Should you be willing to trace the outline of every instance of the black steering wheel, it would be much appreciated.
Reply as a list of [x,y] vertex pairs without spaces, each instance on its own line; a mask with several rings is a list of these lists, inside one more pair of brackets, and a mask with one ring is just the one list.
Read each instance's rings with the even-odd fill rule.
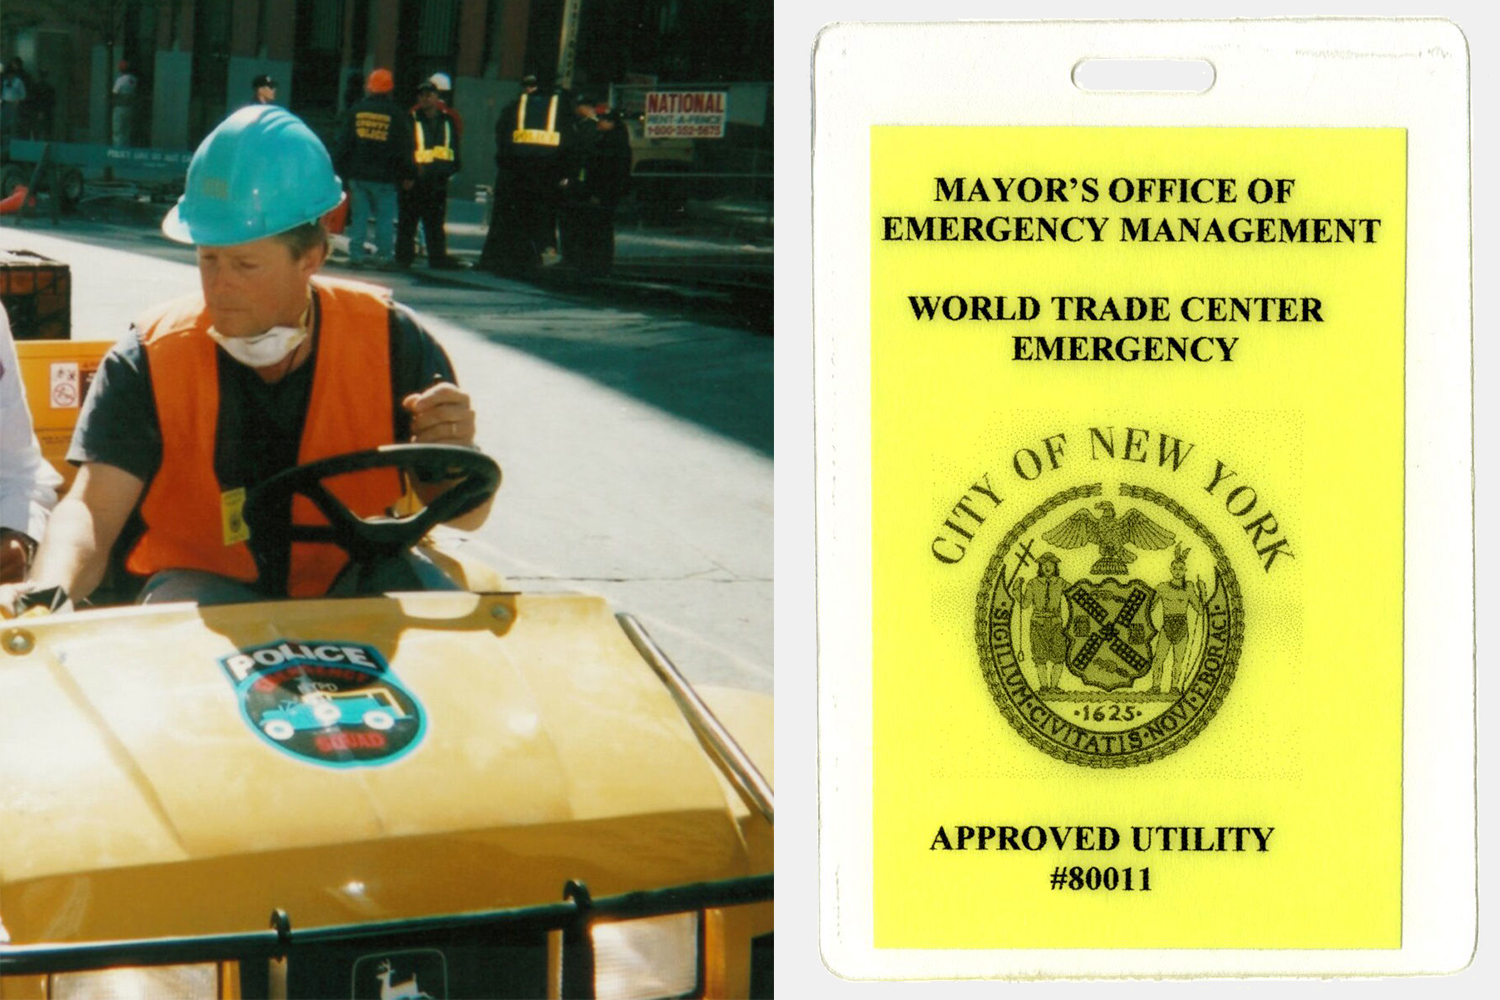
[[[323,525],[290,525],[287,536],[291,541],[332,543],[340,547],[354,564],[367,564],[396,555],[416,545],[435,525],[454,519],[478,507],[496,493],[502,475],[495,460],[477,450],[457,445],[397,444],[327,458],[288,469],[250,489],[242,514],[252,529],[265,518],[284,508],[296,494],[309,499],[330,523]],[[417,513],[403,517],[379,516],[362,520],[324,485],[324,479],[344,474],[386,468],[410,470],[418,482],[456,481]]]

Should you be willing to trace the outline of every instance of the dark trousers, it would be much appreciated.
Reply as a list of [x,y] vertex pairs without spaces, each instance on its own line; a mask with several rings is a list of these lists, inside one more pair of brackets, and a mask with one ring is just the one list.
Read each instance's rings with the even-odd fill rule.
[[503,169],[497,177],[493,209],[485,245],[479,266],[507,274],[525,274],[539,267],[542,250],[555,244],[556,192],[551,166]]
[[394,257],[398,264],[408,265],[413,261],[416,230],[419,221],[423,227],[429,264],[446,260],[445,220],[447,207],[447,178],[418,179],[409,190],[399,190],[399,214]]
[[614,253],[613,204],[582,200],[565,204],[560,212],[559,225],[561,240],[561,251],[564,263],[585,272],[599,274],[607,273],[611,269]]

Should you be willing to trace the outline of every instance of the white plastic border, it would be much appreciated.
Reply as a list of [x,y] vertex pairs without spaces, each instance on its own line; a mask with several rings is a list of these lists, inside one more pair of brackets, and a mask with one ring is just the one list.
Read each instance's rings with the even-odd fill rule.
[[[825,963],[840,976],[861,979],[1024,977],[1419,974],[1456,971],[1470,961],[1477,929],[1475,869],[1470,214],[1467,44],[1457,26],[1438,19],[840,24],[823,30],[814,53],[814,411],[819,679],[820,944]],[[874,124],[1279,126],[1402,127],[1408,130],[1405,702],[1403,946],[1394,950],[880,950],[872,946],[869,470],[869,127]],[[1215,85],[1203,95],[1087,94],[1070,85],[1069,70],[1085,57],[1206,58],[1218,69]]]

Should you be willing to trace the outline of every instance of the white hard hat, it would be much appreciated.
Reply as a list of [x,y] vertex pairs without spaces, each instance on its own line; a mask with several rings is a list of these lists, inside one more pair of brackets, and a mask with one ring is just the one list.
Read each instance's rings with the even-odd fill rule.
[[450,77],[445,73],[435,73],[430,77],[428,82],[432,83],[436,88],[442,91],[448,91],[452,90],[452,82]]

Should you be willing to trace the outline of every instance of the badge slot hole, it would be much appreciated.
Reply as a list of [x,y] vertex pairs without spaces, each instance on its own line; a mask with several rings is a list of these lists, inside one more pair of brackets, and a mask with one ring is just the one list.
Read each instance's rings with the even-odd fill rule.
[[1091,93],[1198,94],[1207,92],[1215,84],[1217,72],[1213,63],[1203,59],[1090,59],[1079,60],[1072,69],[1071,78],[1076,88]]

